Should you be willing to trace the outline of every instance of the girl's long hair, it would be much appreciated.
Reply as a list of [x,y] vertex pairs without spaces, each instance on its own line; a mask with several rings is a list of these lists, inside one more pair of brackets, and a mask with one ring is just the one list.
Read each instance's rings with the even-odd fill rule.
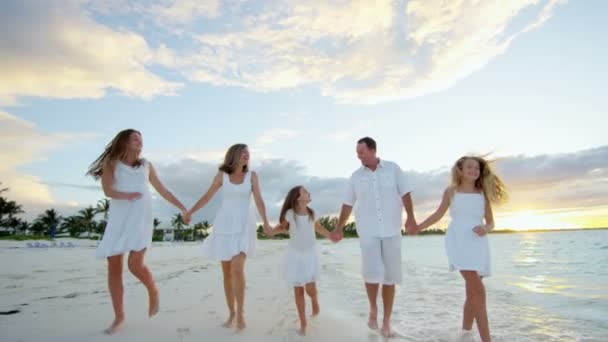
[[475,182],[475,187],[481,190],[488,201],[495,204],[502,204],[508,200],[508,196],[505,185],[495,172],[491,168],[491,161],[487,161],[484,157],[476,156],[463,156],[456,161],[451,170],[451,187],[455,189],[457,187],[462,183],[462,172],[465,161],[471,159],[478,162],[480,171],[479,177]]
[[[90,175],[97,180],[102,176],[104,166],[112,164],[118,160],[127,158],[127,150],[131,134],[136,133],[141,135],[141,133],[134,129],[126,129],[119,132],[105,148],[104,152],[92,163],[90,165],[86,174],[86,175]],[[141,165],[142,161],[138,158],[135,165],[137,167]]]
[[[292,209],[294,216],[295,214],[295,210],[297,206],[300,195],[300,189],[303,187],[300,185],[298,185],[289,190],[284,201],[280,214],[279,222],[282,223],[286,221],[286,214],[288,210]],[[309,216],[309,220],[314,221],[315,216],[314,212],[311,208],[307,206],[306,208]],[[289,229],[289,226],[286,227]]]

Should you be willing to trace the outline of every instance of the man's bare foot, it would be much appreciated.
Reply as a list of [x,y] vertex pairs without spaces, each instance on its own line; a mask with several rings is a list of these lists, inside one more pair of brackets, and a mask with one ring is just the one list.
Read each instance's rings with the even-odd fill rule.
[[376,331],[380,328],[379,327],[377,321],[377,308],[371,308],[370,311],[369,315],[368,324],[369,329]]
[[301,336],[305,336],[306,334],[306,326],[301,326],[300,329],[297,330],[297,334]]
[[381,335],[385,338],[390,338],[395,337],[395,335],[390,326],[390,324],[385,323],[382,328],[381,331]]
[[124,322],[124,318],[120,318],[122,319],[115,319],[108,329],[107,327],[104,331],[104,333],[108,335],[112,335],[119,331],[122,327]]
[[246,328],[246,324],[244,318],[244,317],[239,315],[237,318],[236,329],[237,333],[240,332]]
[[233,327],[235,318],[235,314],[233,313],[231,313],[228,319],[221,325],[226,328],[230,328]]
[[312,317],[315,317],[319,315],[320,311],[320,307],[317,299],[316,298],[312,300]]
[[149,296],[149,317],[151,317],[157,314],[159,310],[159,297],[158,290],[156,289],[150,293]]

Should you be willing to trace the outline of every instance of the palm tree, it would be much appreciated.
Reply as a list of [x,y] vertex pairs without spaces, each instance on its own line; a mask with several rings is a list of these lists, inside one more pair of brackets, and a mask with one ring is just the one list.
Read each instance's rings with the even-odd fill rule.
[[202,223],[202,226],[204,230],[205,236],[209,235],[208,229],[209,230],[211,228],[211,224],[206,220],[205,219]]
[[336,228],[337,222],[338,219],[336,217],[324,216],[319,219],[321,225],[325,228],[330,231],[332,231]]
[[27,221],[23,220],[19,220],[19,225],[18,223],[17,230],[21,233],[19,234],[25,235],[30,228],[30,224]]
[[15,201],[8,200],[3,197],[0,197],[0,226],[4,226],[8,227],[13,228],[13,234],[15,234],[19,222],[15,216],[24,212],[21,205],[16,203]]
[[90,237],[91,233],[95,228],[95,225],[94,218],[97,213],[97,209],[91,206],[88,207],[83,209],[82,209],[78,212],[80,219],[81,217],[81,222],[88,233],[88,237]]
[[45,234],[45,235],[49,233],[52,227],[58,227],[62,219],[62,217],[53,209],[48,209],[42,214],[40,214],[34,223],[39,225],[45,229],[41,233]]
[[98,201],[96,211],[97,209],[97,213],[102,213],[104,221],[107,221],[107,218],[110,207],[110,201],[108,198],[104,198],[104,199]]
[[74,215],[75,216],[70,216],[64,219],[60,227],[61,232],[62,231],[67,230],[72,237],[78,237],[83,230],[82,218],[80,216]]
[[197,223],[193,226],[193,236],[192,234],[193,239],[198,239],[199,237],[203,239],[207,237],[209,233],[208,231],[211,226],[210,225],[208,221],[204,220],[204,221]]
[[[175,214],[171,221],[172,227],[177,231],[178,231],[182,230],[185,225],[185,223],[181,214],[182,213],[178,213],[176,214]],[[181,236],[181,232],[179,235]],[[176,235],[178,234],[174,234],[174,236]]]

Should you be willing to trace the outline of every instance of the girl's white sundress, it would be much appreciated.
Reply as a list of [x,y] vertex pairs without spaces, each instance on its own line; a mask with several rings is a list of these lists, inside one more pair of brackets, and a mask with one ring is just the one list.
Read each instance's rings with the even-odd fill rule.
[[149,189],[149,174],[150,168],[147,160],[142,159],[141,165],[134,167],[128,165],[118,160],[114,169],[114,190],[121,192],[138,192],[142,194],[141,198],[133,201],[117,199],[111,199],[107,222],[103,237],[96,250],[96,258],[105,258],[111,256],[123,254],[130,251],[140,251],[151,246],[153,227],[153,220],[151,206],[151,197]]
[[481,276],[487,277],[491,275],[489,245],[487,235],[482,237],[478,236],[473,230],[476,225],[482,225],[485,212],[485,198],[483,194],[479,193],[465,193],[455,192],[450,207],[451,222],[448,227],[445,239],[445,246],[449,262],[449,267],[451,271],[456,270],[465,270],[476,271]]
[[214,221],[212,233],[205,239],[202,245],[202,253],[203,257],[220,261],[228,261],[242,252],[249,257],[255,257],[255,247],[257,238],[255,213],[252,200],[252,194],[251,171],[247,171],[242,184],[232,184],[227,173],[223,173],[223,178],[221,190],[222,198],[221,205]]
[[320,276],[319,256],[316,246],[316,238],[314,226],[314,220],[311,220],[308,215],[298,215],[291,209],[286,212],[285,218],[289,224],[289,239],[284,266],[284,271],[288,285],[292,287],[300,287],[319,280]]

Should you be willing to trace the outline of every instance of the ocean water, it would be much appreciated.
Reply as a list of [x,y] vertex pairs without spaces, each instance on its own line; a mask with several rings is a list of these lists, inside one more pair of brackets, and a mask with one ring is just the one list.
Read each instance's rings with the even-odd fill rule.
[[[146,339],[153,341],[201,341],[210,336],[218,336],[217,341],[284,341],[378,342],[384,340],[366,328],[368,303],[360,273],[360,255],[358,239],[346,239],[337,244],[319,239],[322,272],[319,288],[321,315],[310,324],[310,337],[302,338],[294,334],[298,323],[293,297],[293,290],[281,285],[281,266],[288,241],[259,241],[257,257],[248,259],[246,270],[248,282],[246,295],[249,330],[241,336],[232,336],[218,327],[226,312],[221,285],[220,265],[201,259],[199,243],[156,243],[146,257],[162,295],[162,309],[158,319],[151,322],[135,313],[144,311],[146,300],[142,286],[132,276],[125,274],[126,302],[133,327],[116,338],[116,342]],[[484,280],[487,292],[488,312],[493,341],[608,341],[608,230],[506,234],[492,234],[490,238],[493,274]],[[100,331],[111,318],[111,308],[105,282],[105,262],[94,258],[95,241],[74,240],[75,248],[27,248],[25,242],[3,241],[0,245],[0,258],[5,261],[0,266],[0,311],[21,310],[16,314],[0,316],[0,341],[107,341]],[[465,293],[463,281],[458,272],[449,272],[443,244],[443,236],[403,237],[403,286],[398,287],[394,310],[393,325],[402,336],[398,341],[452,341],[460,330]]]
[[[496,341],[608,341],[608,230],[538,233],[490,234],[493,275],[483,280],[487,293],[488,312],[492,338]],[[443,244],[444,236],[416,236],[403,238],[403,262],[404,284],[398,290],[395,304],[394,325],[404,336],[405,341],[450,341],[460,330],[465,293],[464,282],[458,272],[449,272]],[[367,315],[367,301],[360,274],[359,246],[357,240],[345,240],[338,245],[332,245],[327,242],[321,244],[323,275],[320,295],[334,293],[336,288],[344,289],[342,295],[326,295],[323,304],[355,325],[365,324]]]

